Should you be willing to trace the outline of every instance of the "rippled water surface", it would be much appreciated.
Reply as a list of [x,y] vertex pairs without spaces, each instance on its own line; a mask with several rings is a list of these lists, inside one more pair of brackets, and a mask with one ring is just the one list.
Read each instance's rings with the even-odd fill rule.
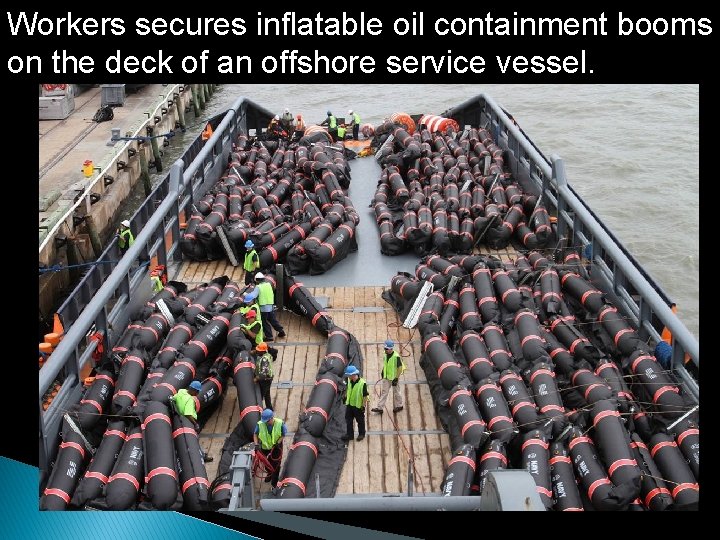
[[333,85],[222,85],[212,99],[204,115],[211,116],[225,109],[239,96],[243,95],[279,114],[287,106],[294,114],[303,113],[307,123],[320,122],[329,108],[338,116],[345,116],[349,108],[353,108],[364,122],[379,123],[392,112],[439,113],[482,92],[488,93],[511,114],[546,156],[555,153],[564,158],[570,183],[643,266],[678,305],[680,317],[694,334],[699,337],[699,87],[692,85]]

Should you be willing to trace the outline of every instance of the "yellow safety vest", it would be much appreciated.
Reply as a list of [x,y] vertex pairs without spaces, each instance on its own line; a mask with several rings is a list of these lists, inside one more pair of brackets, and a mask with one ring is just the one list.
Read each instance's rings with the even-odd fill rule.
[[364,406],[364,389],[366,385],[366,381],[361,377],[354,383],[348,379],[348,383],[345,404],[352,407],[361,408]]
[[252,248],[252,250],[248,252],[247,251],[245,255],[243,267],[245,271],[253,271],[259,268],[259,258],[256,250]]
[[[384,360],[383,373],[383,378],[390,380],[393,380],[403,373],[406,368],[404,363],[398,353],[395,350],[390,357],[385,356]],[[397,361],[399,358],[401,362],[400,373],[397,373]]]
[[130,229],[128,228],[120,232],[119,237],[118,244],[121,249],[125,249],[127,247],[131,247],[134,243],[134,238]]
[[276,418],[273,421],[272,432],[269,432],[267,424],[262,421],[258,421],[258,437],[261,443],[261,448],[264,450],[271,450],[282,437],[282,429],[283,421]]

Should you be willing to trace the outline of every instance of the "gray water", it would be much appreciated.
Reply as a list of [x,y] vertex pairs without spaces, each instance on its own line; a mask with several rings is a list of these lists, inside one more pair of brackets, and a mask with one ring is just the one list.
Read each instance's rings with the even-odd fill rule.
[[[362,122],[379,123],[393,112],[422,113],[439,113],[482,92],[489,94],[510,113],[546,156],[556,153],[565,159],[569,182],[657,282],[678,305],[678,315],[699,339],[699,88],[695,85],[332,85],[221,85],[204,111],[207,118],[225,109],[239,96],[243,95],[279,114],[287,107],[293,114],[302,113],[307,124],[321,122],[329,109],[337,116],[344,116],[351,107],[361,116]],[[193,137],[203,128],[199,124],[184,137]],[[359,209],[367,201],[353,201]],[[183,148],[181,142],[173,141],[174,148]]]

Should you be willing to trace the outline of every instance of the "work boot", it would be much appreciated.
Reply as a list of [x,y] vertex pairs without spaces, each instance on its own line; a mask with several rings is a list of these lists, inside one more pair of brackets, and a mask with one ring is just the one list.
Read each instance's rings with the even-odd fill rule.
[[383,414],[383,410],[379,408],[373,408],[372,407],[371,412],[379,414]]
[[393,408],[393,413],[396,413],[402,410],[403,410],[404,407],[402,406],[397,407]]
[[284,330],[280,330],[277,335],[278,335],[279,338],[283,338],[286,337],[286,332],[285,334]]
[[362,441],[365,437],[364,433],[363,435],[359,435],[356,440],[357,442]]

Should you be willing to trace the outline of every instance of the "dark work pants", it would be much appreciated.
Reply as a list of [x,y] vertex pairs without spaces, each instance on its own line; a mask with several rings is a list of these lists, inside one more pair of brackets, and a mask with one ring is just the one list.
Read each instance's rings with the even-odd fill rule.
[[267,338],[273,338],[272,328],[279,332],[283,330],[282,326],[279,322],[276,315],[274,310],[269,312],[265,312],[261,311],[261,321],[262,323],[264,336]]
[[258,384],[261,391],[262,398],[264,401],[265,407],[269,409],[273,409],[270,392],[271,389],[272,379],[268,380],[259,380]]
[[254,278],[257,271],[245,271],[244,285],[248,285],[254,282]]
[[353,139],[355,140],[359,140],[359,124],[355,124],[353,127]]
[[365,408],[360,409],[350,406],[346,406],[346,411],[345,415],[347,426],[347,436],[352,440],[354,433],[353,418],[358,422],[358,435],[365,435],[366,431],[365,422]]

